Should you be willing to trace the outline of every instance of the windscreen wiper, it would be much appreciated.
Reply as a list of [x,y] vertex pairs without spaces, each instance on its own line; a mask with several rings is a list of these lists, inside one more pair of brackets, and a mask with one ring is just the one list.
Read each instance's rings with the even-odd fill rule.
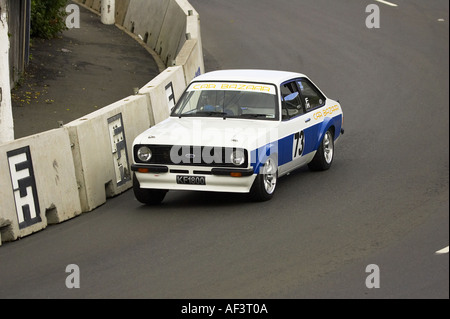
[[228,114],[226,112],[210,111],[198,111],[200,112],[196,112],[195,115],[199,115],[214,116],[223,116],[225,119]]
[[247,114],[243,114],[239,117],[246,117],[255,118],[262,117],[267,118],[267,114],[262,114],[254,113],[256,114],[248,113]]

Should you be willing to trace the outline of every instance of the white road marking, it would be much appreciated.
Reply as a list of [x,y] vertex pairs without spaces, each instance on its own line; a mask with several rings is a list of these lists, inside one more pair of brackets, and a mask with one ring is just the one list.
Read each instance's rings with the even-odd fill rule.
[[397,7],[398,5],[387,1],[381,0],[376,0],[376,1],[390,6]]
[[435,254],[442,254],[449,253],[449,246],[446,247],[435,252]]

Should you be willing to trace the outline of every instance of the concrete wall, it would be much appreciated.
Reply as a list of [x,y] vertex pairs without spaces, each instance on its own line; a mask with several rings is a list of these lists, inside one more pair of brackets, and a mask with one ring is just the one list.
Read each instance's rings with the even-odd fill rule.
[[149,109],[148,99],[144,96],[131,96],[100,109],[99,110],[65,125],[70,134],[70,140],[73,146],[75,170],[79,187],[79,195],[83,212],[91,211],[105,202],[107,198],[118,195],[132,186],[130,169],[132,150],[132,139],[150,126]]
[[200,18],[198,14],[190,5],[186,0],[176,0],[184,11],[187,17],[186,20],[186,41],[175,59],[175,64],[183,67],[186,78],[186,82],[188,83],[195,77],[205,72],[203,60],[203,53],[201,37]]
[[[123,23],[123,27],[132,33],[141,36],[144,41],[150,48],[158,53],[158,40],[161,33],[162,26],[169,6],[170,0],[165,1],[155,0],[142,1],[138,0],[131,0]],[[147,18],[152,15],[152,19]]]
[[149,112],[152,126],[162,121],[168,117],[171,109],[176,103],[186,87],[185,75],[181,66],[176,66],[174,67],[170,67],[140,89],[138,93],[148,97],[150,107]]
[[[170,110],[178,100],[189,81],[204,71],[199,16],[186,0],[125,0],[116,2],[116,24],[133,34],[143,38],[142,44],[152,46],[166,63],[166,68],[155,78],[142,87],[138,93],[99,109],[60,128],[0,145],[0,242],[14,240],[46,228],[47,224],[58,223],[94,209],[104,203],[110,197],[119,195],[132,186],[130,168],[132,160],[132,144],[136,136],[149,127],[167,118]],[[101,6],[101,0],[78,0],[79,3],[98,13]]]
[[122,0],[120,1],[116,1],[115,5],[116,13],[115,17],[116,21],[117,24],[123,26],[126,14],[127,14],[128,9],[130,1],[131,0]]
[[0,230],[0,242],[14,240],[45,228],[49,224],[58,223],[81,214],[80,200],[78,194],[78,186],[75,175],[75,170],[69,133],[67,128],[60,128],[14,141],[0,146]]

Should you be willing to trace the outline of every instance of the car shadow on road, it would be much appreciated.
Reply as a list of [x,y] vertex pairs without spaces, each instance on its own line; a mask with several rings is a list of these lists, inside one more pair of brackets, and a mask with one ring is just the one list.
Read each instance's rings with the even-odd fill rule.
[[183,210],[200,208],[205,209],[210,209],[216,207],[227,207],[240,206],[253,203],[249,195],[250,194],[232,193],[209,192],[195,191],[169,191],[162,203],[158,205],[150,206],[142,205],[141,208],[146,210],[151,209],[156,210],[176,210],[181,209]]

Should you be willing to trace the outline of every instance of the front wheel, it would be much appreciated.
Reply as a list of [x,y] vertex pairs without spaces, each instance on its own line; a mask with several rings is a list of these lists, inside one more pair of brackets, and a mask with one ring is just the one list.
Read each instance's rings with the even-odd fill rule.
[[269,157],[265,163],[261,170],[257,176],[251,189],[250,193],[252,197],[255,201],[266,201],[272,198],[276,188],[278,176],[278,167],[276,159],[273,157]]
[[164,199],[168,191],[167,190],[149,189],[145,189],[141,188],[138,180],[137,179],[136,174],[134,174],[133,177],[133,188],[134,194],[137,200],[142,203],[148,205],[157,205],[161,203]]
[[334,155],[334,139],[332,131],[328,130],[325,134],[317,151],[312,161],[308,165],[309,168],[314,171],[321,171],[326,170],[330,168],[333,161]]

